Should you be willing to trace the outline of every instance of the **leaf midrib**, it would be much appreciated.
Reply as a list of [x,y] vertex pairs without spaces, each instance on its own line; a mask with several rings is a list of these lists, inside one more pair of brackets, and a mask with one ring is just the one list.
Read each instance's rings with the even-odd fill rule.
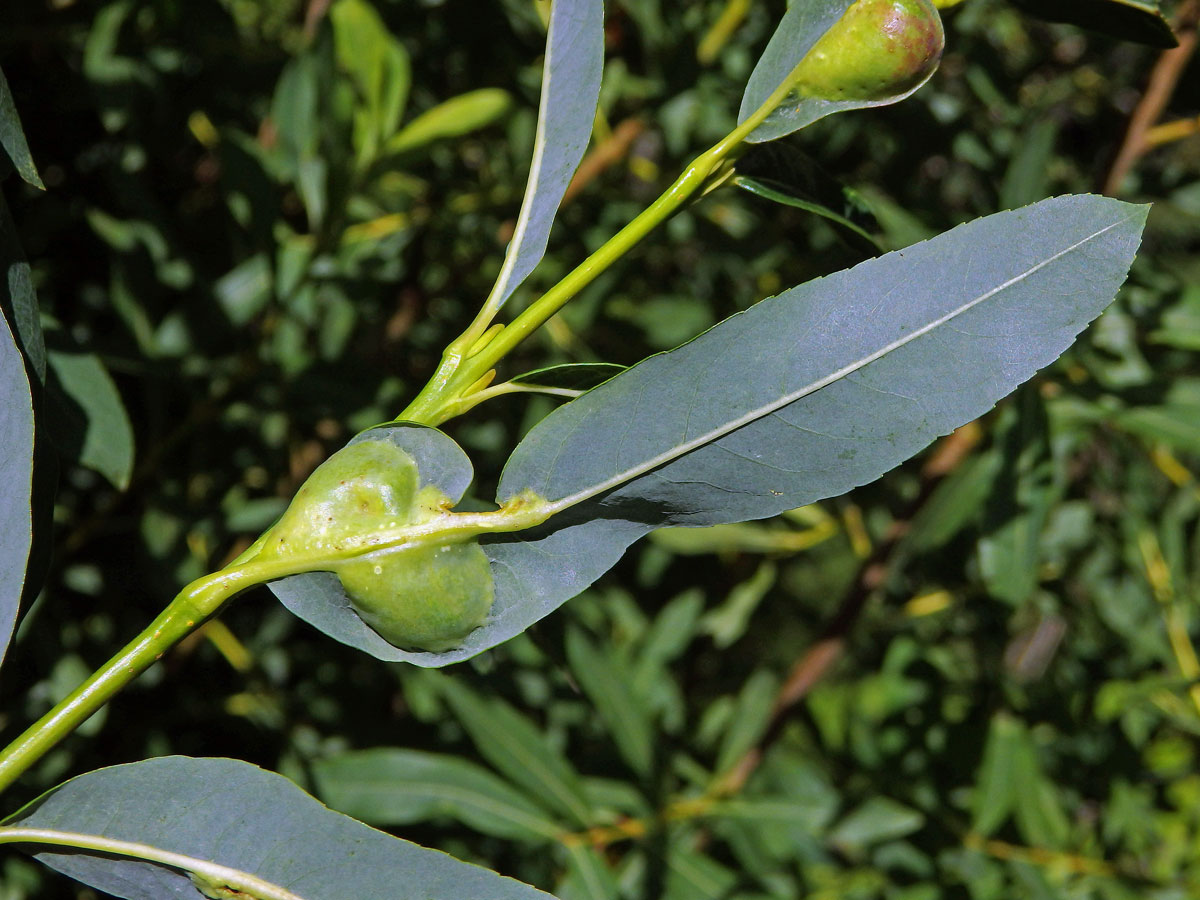
[[149,844],[115,839],[86,833],[43,828],[6,827],[0,829],[0,843],[30,843],[70,848],[109,854],[145,861],[203,876],[215,883],[220,883],[264,900],[306,900],[302,896],[250,873],[201,858],[166,850]]
[[856,360],[822,378],[810,383],[771,402],[755,408],[724,424],[616,473],[604,480],[550,503],[548,507],[552,515],[627,483],[768,415],[850,375],[892,352],[929,333],[1036,273],[1059,259],[1134,218],[1130,215],[1109,224],[927,324],[871,353]]

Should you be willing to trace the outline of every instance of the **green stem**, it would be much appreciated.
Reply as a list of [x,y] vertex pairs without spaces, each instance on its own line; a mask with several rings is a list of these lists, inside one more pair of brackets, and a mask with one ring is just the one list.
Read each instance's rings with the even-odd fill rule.
[[449,346],[435,375],[397,419],[436,425],[463,410],[463,392],[476,383],[508,353],[533,333],[584,288],[692,197],[760,124],[786,99],[792,88],[790,77],[745,121],[709,150],[697,157],[663,194],[567,275],[524,310],[506,327],[472,353],[468,343],[473,343],[495,312],[488,304],[463,335]]
[[42,756],[100,709],[109,699],[212,615],[233,595],[259,584],[307,571],[336,571],[340,564],[366,554],[452,540],[465,540],[479,534],[522,530],[545,521],[549,514],[549,504],[525,495],[514,498],[505,508],[491,512],[469,513],[444,513],[427,521],[344,539],[338,552],[325,556],[257,558],[265,539],[261,538],[225,569],[190,583],[144,631],[0,753],[0,793],[8,787]]
[[143,632],[50,711],[0,753],[0,792],[5,789],[47,752],[101,708],[113,695],[156,661],[170,648],[215,612],[226,599],[249,585],[238,569],[204,577],[189,584]]

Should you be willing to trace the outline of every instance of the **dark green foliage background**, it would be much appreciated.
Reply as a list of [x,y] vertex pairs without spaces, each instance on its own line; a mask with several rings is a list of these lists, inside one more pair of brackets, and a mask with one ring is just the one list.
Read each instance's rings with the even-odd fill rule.
[[[399,834],[571,898],[1185,898],[1200,892],[1200,720],[1183,643],[1200,594],[1200,137],[1151,152],[1130,177],[1126,198],[1156,201],[1142,255],[1116,304],[1063,360],[983,420],[979,446],[927,502],[831,672],[780,724],[758,769],[732,798],[700,800],[764,733],[775,689],[836,614],[860,567],[863,535],[878,543],[921,493],[920,460],[821,508],[753,526],[670,534],[637,547],[592,590],[508,645],[442,673],[384,664],[318,636],[258,589],[180,647],[43,762],[6,800],[6,811],[72,773],[166,753],[239,757],[282,772],[330,803],[348,804],[342,751],[391,746],[455,756],[508,782],[553,825],[543,835],[471,816],[452,800],[355,809]],[[357,179],[326,22],[306,38],[301,0],[120,0],[104,4],[19,2],[5,10],[0,57],[48,192],[6,178],[3,188],[34,273],[53,349],[99,354],[126,408],[137,452],[125,491],[121,414],[68,401],[56,437],[62,459],[52,525],[38,535],[50,574],[23,619],[0,683],[0,738],[9,739],[144,626],[183,583],[224,562],[273,520],[305,474],[357,430],[396,415],[491,286],[521,196],[535,121],[541,28],[525,0],[377,3],[413,63],[407,118],[470,89],[500,87],[513,96],[510,112],[460,138],[437,141],[387,160],[386,177]],[[948,54],[933,81],[901,106],[833,117],[744,160],[747,171],[797,179],[843,203],[834,178],[858,190],[885,244],[899,247],[974,217],[1060,193],[1096,190],[1157,51],[1032,19],[995,0],[971,0],[947,14]],[[863,242],[818,218],[726,188],[691,207],[582,295],[556,324],[517,353],[505,375],[556,362],[635,362],[778,290],[863,259]],[[689,158],[732,127],[744,83],[784,4],[757,1],[711,65],[698,64],[695,49],[725,3],[609,2],[604,118],[644,123],[628,154],[565,206],[545,264],[512,302],[523,304],[655,197]],[[478,496],[490,496],[507,450],[550,404],[519,397],[494,400],[446,428],[476,460]],[[575,819],[552,805],[545,771],[523,769],[480,733],[503,699],[578,776],[586,810]],[[266,148],[291,129],[310,129],[330,177],[319,224],[308,194]],[[289,123],[271,105],[282,72],[301,55],[330,89],[319,119]],[[91,896],[12,854],[0,859],[0,900]],[[1200,110],[1200,74],[1194,61],[1170,107],[1180,116]],[[347,245],[345,228],[379,219],[403,227]],[[817,528],[829,535],[809,550],[787,551],[785,533]],[[311,261],[287,276],[298,246],[312,247]],[[640,827],[569,836],[633,819]],[[84,453],[87,432],[108,456]]]

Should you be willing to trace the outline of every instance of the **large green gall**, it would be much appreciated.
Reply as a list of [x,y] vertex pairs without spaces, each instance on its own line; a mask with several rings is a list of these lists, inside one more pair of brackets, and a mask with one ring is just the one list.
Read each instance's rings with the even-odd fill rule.
[[494,600],[494,587],[489,561],[476,540],[369,555],[341,566],[337,573],[353,607],[363,621],[390,643],[403,649],[445,652],[460,646],[467,636],[485,622]]
[[801,95],[832,101],[869,101],[884,100],[905,94],[923,83],[938,65],[944,48],[944,34],[939,14],[930,0],[856,0],[843,15],[813,46],[793,71],[793,83]]
[[476,541],[468,540],[385,548],[367,553],[351,552],[350,539],[430,521],[450,505],[446,497],[434,487],[419,488],[417,465],[411,456],[390,442],[369,440],[353,443],[335,453],[310,476],[264,541],[258,559],[314,560],[313,570],[331,570],[338,576],[352,607],[369,627],[394,646],[440,653],[458,647],[471,631],[484,624],[494,600],[494,587],[489,562]]

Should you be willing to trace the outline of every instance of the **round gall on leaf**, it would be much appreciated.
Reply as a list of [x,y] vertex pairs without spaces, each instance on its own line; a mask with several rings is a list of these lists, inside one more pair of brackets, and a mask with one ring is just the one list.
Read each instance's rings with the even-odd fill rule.
[[443,652],[459,646],[469,633],[485,622],[494,600],[494,586],[488,559],[476,541],[423,547],[380,555],[377,560],[368,556],[343,565],[337,572],[355,610],[366,623],[388,642],[403,649]]
[[257,558],[313,559],[313,569],[334,571],[341,582],[351,606],[367,624],[388,642],[400,648],[440,652],[457,647],[469,633],[485,622],[495,593],[489,562],[475,539],[384,549],[365,554],[347,555],[347,539],[426,522],[450,505],[448,499],[431,485],[420,489],[416,462],[408,453],[388,441],[365,440],[346,445],[313,472],[266,539]]
[[845,13],[813,46],[793,71],[794,84],[802,95],[833,101],[857,100],[862,101],[884,100],[904,94],[921,84],[938,65],[944,46],[944,35],[939,14],[930,0],[856,0]]

